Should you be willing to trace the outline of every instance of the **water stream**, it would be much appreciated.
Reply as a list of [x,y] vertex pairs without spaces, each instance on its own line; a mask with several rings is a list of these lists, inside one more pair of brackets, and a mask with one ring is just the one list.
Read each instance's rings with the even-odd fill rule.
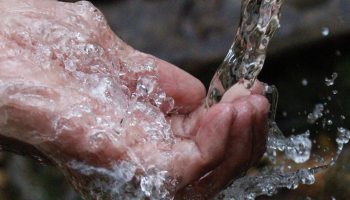
[[[174,107],[174,100],[168,97],[158,84],[157,64],[152,57],[147,58],[147,63],[138,59],[140,55],[136,52],[130,53],[116,65],[110,62],[110,53],[118,53],[118,43],[111,43],[107,49],[92,45],[86,46],[86,40],[75,41],[84,48],[75,50],[82,53],[88,49],[89,57],[104,58],[97,61],[84,59],[85,66],[103,66],[107,69],[116,67],[115,74],[101,73],[94,74],[82,73],[79,69],[80,64],[73,54],[64,61],[66,69],[79,81],[89,82],[84,88],[89,96],[104,105],[111,105],[105,110],[118,110],[122,117],[111,118],[107,112],[99,115],[90,115],[91,109],[86,102],[79,102],[79,106],[74,107],[61,118],[69,118],[83,116],[91,116],[91,123],[86,127],[89,136],[88,140],[92,152],[98,152],[104,149],[104,141],[109,141],[121,148],[128,159],[110,164],[109,169],[74,160],[67,162],[57,161],[65,171],[66,176],[80,193],[87,199],[172,199],[174,190],[179,180],[172,178],[167,168],[162,164],[179,156],[170,149],[179,142],[174,136],[165,114]],[[275,120],[278,98],[278,93],[276,87],[266,85],[265,92],[271,104],[269,120],[269,130],[266,155],[262,158],[269,163],[253,175],[249,174],[239,179],[216,197],[220,199],[253,199],[258,196],[275,194],[280,187],[294,189],[300,184],[313,184],[315,180],[314,174],[335,163],[343,147],[350,140],[350,132],[344,128],[338,128],[339,136],[336,141],[339,146],[337,151],[332,160],[320,159],[314,160],[316,156],[312,153],[313,143],[310,137],[313,133],[308,129],[299,134],[286,137],[279,129]],[[207,107],[219,102],[225,92],[234,84],[243,84],[247,89],[252,86],[263,66],[269,42],[279,26],[282,0],[242,0],[240,24],[233,43],[226,57],[216,73],[211,83],[206,101]],[[99,26],[106,27],[101,14],[97,13],[90,4],[84,2],[79,4],[79,9],[85,12],[92,12],[98,16],[93,18]],[[314,111],[307,116],[310,123],[317,123],[325,110],[325,105],[316,105]],[[329,78],[325,80],[327,86],[332,86],[338,74],[334,74]],[[125,90],[124,83],[133,83],[135,90]],[[159,160],[158,166],[146,161]],[[129,133],[138,133],[138,131],[144,133],[141,137]],[[75,37],[75,33],[65,33],[64,35]],[[132,148],[126,142],[138,145]],[[139,117],[146,119],[140,123]],[[121,104],[113,104],[113,102],[124,102]],[[165,112],[164,105],[168,108]]]
[[[28,105],[55,111],[49,126],[49,134],[31,133],[30,138],[19,138],[34,144],[38,144],[38,148],[52,158],[73,186],[86,199],[173,199],[175,191],[183,178],[177,175],[192,162],[196,151],[195,143],[175,137],[168,116],[174,112],[176,105],[174,101],[160,86],[156,59],[129,48],[121,48],[122,41],[114,36],[100,12],[91,4],[86,1],[82,1],[70,6],[70,13],[78,15],[70,18],[63,18],[64,24],[51,23],[50,18],[44,18],[33,23],[19,20],[15,24],[32,24],[29,30],[25,26],[14,29],[6,26],[3,31],[5,35],[14,35],[24,41],[25,47],[9,39],[1,41],[0,49],[21,49],[21,51],[4,51],[8,58],[23,58],[26,63],[35,63],[33,67],[38,73],[47,74],[55,64],[59,63],[59,68],[67,76],[62,76],[58,85],[32,85],[28,83],[0,81],[1,90],[6,91],[3,98]],[[338,135],[335,142],[339,145],[331,160],[315,154],[311,151],[316,146],[311,137],[314,133],[309,129],[295,135],[285,136],[275,122],[278,99],[277,87],[266,85],[265,92],[271,104],[267,150],[263,159],[268,163],[253,174],[249,173],[238,180],[217,196],[217,199],[253,199],[262,195],[273,195],[281,188],[295,189],[300,184],[314,184],[316,173],[334,164],[339,156],[344,146],[350,139],[350,131],[342,127],[337,127]],[[233,43],[226,57],[212,80],[206,101],[208,107],[218,102],[227,90],[234,84],[243,84],[247,89],[252,86],[264,64],[268,44],[279,25],[282,0],[242,0],[240,24]],[[315,104],[315,108],[306,118],[310,124],[318,124],[327,114],[327,104]],[[72,150],[73,157],[65,151],[61,152],[44,145],[47,141],[53,142],[57,140],[59,145],[67,145],[63,150]],[[106,34],[106,41],[91,42],[91,36],[97,35],[89,25]],[[325,86],[332,87],[337,77],[336,73],[325,80]],[[9,136],[16,136],[16,129],[4,129]],[[54,105],[52,99],[44,95],[47,91],[58,99]],[[79,159],[74,156],[74,152],[87,153]],[[179,166],[175,165],[182,155],[184,158]],[[81,23],[81,16],[84,16],[89,23]],[[79,141],[71,146],[69,140]],[[321,123],[331,124],[328,119]],[[66,23],[77,26],[66,27]],[[18,88],[19,92],[13,92],[13,88]],[[28,95],[28,91],[33,91],[34,95]],[[59,140],[66,136],[68,140]],[[115,55],[121,55],[118,60]],[[22,64],[15,66],[26,66]]]
[[[337,128],[337,136],[336,141],[338,148],[335,154],[329,161],[321,156],[312,153],[313,144],[318,144],[314,139],[313,143],[310,138],[310,130],[307,130],[303,133],[286,137],[279,128],[275,120],[278,98],[278,92],[275,86],[266,85],[265,89],[266,95],[271,104],[269,120],[269,129],[267,145],[267,149],[264,157],[270,163],[253,175],[247,175],[237,180],[217,197],[217,199],[254,199],[259,196],[264,195],[270,196],[276,194],[279,188],[296,189],[299,184],[313,184],[315,181],[315,174],[335,164],[343,148],[344,144],[348,143],[350,138],[350,131],[342,127]],[[279,22],[281,11],[282,0],[242,0],[241,15],[240,24],[233,43],[228,53],[223,62],[219,67],[210,85],[207,97],[207,106],[211,106],[219,101],[226,91],[234,84],[243,84],[248,89],[252,86],[263,66],[268,45],[276,29],[280,26]],[[313,112],[309,113],[307,117],[307,122],[313,124],[323,117],[326,104],[315,104]],[[325,78],[325,86],[333,86],[338,74],[334,72],[330,78]],[[325,123],[332,124],[332,121],[324,119]]]
[[227,90],[234,84],[241,81],[248,89],[252,86],[263,66],[266,56],[266,51],[269,43],[274,33],[280,25],[279,22],[282,0],[242,0],[240,23],[234,41],[225,58],[212,79],[208,92],[207,101],[207,105],[209,106],[219,101],[226,90]]

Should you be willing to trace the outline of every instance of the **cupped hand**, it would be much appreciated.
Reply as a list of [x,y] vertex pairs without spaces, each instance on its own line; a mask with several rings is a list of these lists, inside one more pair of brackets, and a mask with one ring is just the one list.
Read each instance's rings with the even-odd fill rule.
[[[250,91],[238,84],[232,87],[223,97],[219,103],[209,108],[204,105],[205,88],[198,80],[180,69],[158,58],[136,51],[121,40],[111,31],[100,12],[87,2],[65,3],[48,0],[31,0],[25,1],[15,0],[8,2],[0,1],[0,135],[0,142],[9,138],[30,145],[52,160],[64,172],[75,188],[85,195],[95,197],[107,192],[114,192],[118,196],[108,195],[118,199],[127,193],[141,197],[157,198],[156,190],[166,189],[168,197],[176,195],[177,199],[207,199],[212,197],[259,160],[264,151],[265,147],[269,103],[263,95],[262,84],[256,83]],[[105,191],[100,185],[107,180],[113,182],[118,191],[111,189]],[[142,185],[144,180],[151,180],[150,176],[159,178],[155,181],[149,181],[149,190]],[[121,185],[123,181],[132,183],[134,192]],[[127,171],[135,177],[120,175]],[[14,151],[20,151],[16,145]],[[103,178],[97,178],[100,174]]]

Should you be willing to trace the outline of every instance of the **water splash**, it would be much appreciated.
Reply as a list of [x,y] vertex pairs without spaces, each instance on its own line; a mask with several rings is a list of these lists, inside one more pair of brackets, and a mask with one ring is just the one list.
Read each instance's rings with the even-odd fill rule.
[[[83,28],[84,32],[78,32],[38,20],[37,24],[32,24],[33,29],[48,32],[44,46],[34,46],[34,54],[25,51],[17,52],[6,52],[11,56],[35,61],[39,67],[38,71],[50,69],[52,52],[73,79],[63,79],[66,84],[53,89],[64,101],[72,99],[71,94],[63,93],[77,81],[83,83],[79,91],[87,96],[83,99],[75,98],[76,102],[72,107],[61,112],[58,118],[54,120],[53,129],[59,134],[65,130],[74,129],[76,124],[64,123],[69,120],[78,123],[80,118],[84,117],[90,122],[84,125],[83,129],[88,130],[87,144],[92,152],[105,148],[103,141],[110,140],[115,146],[124,142],[119,142],[127,132],[137,128],[141,129],[146,134],[146,138],[135,137],[134,143],[151,145],[160,141],[164,150],[175,142],[172,136],[171,129],[162,110],[166,113],[174,108],[174,99],[168,98],[158,85],[158,78],[155,74],[156,66],[151,57],[147,62],[141,62],[137,60],[140,54],[129,54],[125,59],[115,60],[115,55],[119,45],[108,40],[108,44],[89,44],[88,35],[93,34],[89,28]],[[86,198],[105,199],[171,199],[171,192],[176,186],[176,180],[169,179],[168,172],[154,166],[144,165],[137,158],[132,150],[126,148],[126,152],[131,159],[124,162],[114,163],[107,167],[99,167],[83,162],[72,161],[67,164],[63,161],[56,161],[65,171],[67,177],[72,183]],[[242,5],[242,18],[240,27],[235,40],[228,54],[213,80],[208,95],[207,104],[211,105],[219,100],[225,91],[233,84],[237,82],[244,82],[248,88],[252,85],[263,65],[267,46],[274,32],[279,25],[279,17],[281,1],[277,0],[243,0]],[[263,194],[272,195],[281,187],[294,189],[300,184],[312,184],[314,180],[314,174],[325,167],[323,166],[289,172],[278,166],[254,177],[246,176],[234,182],[232,186],[223,192],[224,198],[251,199]],[[309,159],[312,145],[307,131],[303,134],[289,137],[285,137],[276,125],[274,118],[277,107],[278,94],[275,87],[266,86],[266,92],[271,103],[270,120],[270,127],[267,151],[267,156],[272,162],[276,161],[278,152],[284,152],[285,157],[297,163],[303,163]],[[99,30],[105,30],[107,26],[103,16],[90,4],[84,1],[76,4],[76,12],[84,16],[92,16],[91,23],[95,23]],[[340,127],[338,141],[338,156],[349,139],[349,131]],[[42,104],[49,102],[41,99],[31,99],[30,103]],[[332,76],[325,84],[333,85],[336,77]],[[138,117],[141,113],[146,120],[139,124]],[[113,118],[113,112],[120,113],[122,117]],[[90,102],[100,103],[106,107],[96,108],[96,104]],[[25,35],[18,35],[24,41],[29,38]],[[40,33],[30,33],[33,37],[40,37]],[[23,97],[23,93],[16,96],[9,94],[12,98]],[[169,158],[171,153],[166,152],[163,159]],[[92,113],[94,109],[100,110],[99,115]],[[1,119],[0,124],[6,123],[6,119]],[[85,26],[77,21],[77,26]],[[50,141],[56,138],[43,138]],[[47,104],[47,108],[52,108],[51,104]],[[19,33],[27,31],[18,29]],[[7,84],[1,84],[6,89]],[[38,97],[43,98],[38,91]],[[32,41],[27,43],[33,45]]]
[[[77,184],[79,181],[73,182],[74,187],[83,194],[86,199],[129,199],[172,199],[171,194],[165,184],[171,182],[168,178],[168,172],[160,170],[154,167],[147,169],[143,169],[143,173],[140,173],[139,165],[126,161],[116,164],[115,163],[111,169],[100,167],[96,167],[73,160],[67,164],[71,171],[73,170],[89,178],[95,179],[94,181],[90,181],[88,185],[81,186]],[[89,190],[88,192],[84,190]]]
[[281,0],[242,0],[240,24],[233,43],[223,62],[219,67],[210,84],[206,101],[207,105],[210,106],[220,100],[226,90],[234,84],[238,82],[243,82],[248,89],[254,84],[254,82],[262,68],[265,60],[267,47],[274,33],[279,26],[280,10],[282,2]]
[[307,118],[307,122],[311,124],[313,124],[319,119],[322,117],[323,117],[324,105],[322,104],[316,104],[314,109],[313,112],[308,114]]
[[[275,116],[277,107],[278,95],[277,87],[266,85],[265,90],[266,95],[271,104],[271,109],[269,115],[269,129],[266,156],[271,162],[270,167],[265,167],[260,174],[253,176],[246,176],[237,180],[217,197],[217,199],[255,199],[255,197],[263,195],[272,195],[276,193],[278,188],[284,188],[295,189],[300,184],[313,184],[315,180],[314,174],[329,167],[334,164],[340,154],[344,144],[349,142],[349,132],[342,128],[338,128],[338,140],[337,138],[338,149],[336,156],[331,162],[324,164],[324,159],[321,158],[323,165],[315,166],[306,169],[302,167],[295,171],[284,171],[285,168],[289,169],[291,167],[285,165],[286,161],[277,163],[277,159],[280,159],[279,152],[284,152],[284,156],[281,160],[290,160],[297,164],[304,163],[310,160],[312,148],[309,129],[302,134],[285,137],[275,122]],[[263,65],[268,44],[275,31],[279,26],[280,7],[282,2],[270,0],[265,1],[243,0],[242,3],[240,25],[233,43],[225,59],[218,69],[210,85],[208,95],[206,101],[208,107],[218,102],[226,91],[235,83],[243,83],[246,88],[250,88],[253,84]],[[324,104],[316,104],[314,111],[307,116],[308,123],[313,124],[324,115]],[[331,78],[325,78],[325,84],[331,87],[339,74],[333,73]],[[329,36],[329,28],[325,28],[321,30],[324,36]],[[332,120],[324,120],[325,124],[332,125]],[[303,78],[302,85],[305,86],[308,84],[307,80]]]
[[337,134],[336,142],[338,147],[337,150],[335,157],[332,160],[331,166],[332,165],[334,165],[336,160],[338,159],[343,149],[345,144],[349,143],[350,137],[350,131],[347,129],[343,127],[338,127],[337,130],[338,131]]
[[[259,196],[263,195],[274,196],[279,188],[296,189],[301,184],[305,184],[309,185],[315,183],[315,174],[319,172],[327,169],[335,164],[343,149],[344,145],[350,141],[350,131],[347,129],[342,127],[338,127],[338,133],[336,138],[337,150],[331,161],[327,161],[322,156],[318,156],[311,153],[312,149],[312,143],[310,137],[310,131],[306,131],[305,133],[288,137],[284,136],[274,120],[278,98],[278,94],[277,89],[273,86],[266,86],[266,90],[267,97],[271,103],[268,139],[267,144],[267,148],[265,156],[270,162],[270,164],[260,169],[258,174],[245,176],[233,182],[234,183],[216,197],[218,199],[233,200],[254,199]],[[323,104],[316,104],[312,119],[317,119],[323,116],[321,114],[324,110]],[[315,156],[316,164],[307,164],[308,167],[295,165],[297,164],[309,162],[312,155]],[[295,163],[293,169],[288,163],[288,159]],[[284,156],[279,154],[284,152]],[[296,166],[297,170],[293,170]]]
[[[11,102],[40,111],[41,120],[48,121],[47,127],[25,134],[20,130],[11,127],[7,115],[0,115],[1,130],[6,130],[3,134],[19,139],[34,145],[52,159],[65,174],[69,182],[87,199],[171,199],[176,183],[170,176],[163,162],[175,155],[169,150],[176,141],[166,115],[174,108],[174,100],[165,94],[158,81],[157,64],[152,56],[148,56],[129,47],[113,34],[103,16],[92,4],[86,1],[81,1],[62,7],[63,3],[56,2],[61,6],[53,5],[66,17],[56,20],[41,13],[37,17],[36,6],[32,5],[34,1],[15,1],[15,11],[6,9],[4,15],[17,16],[8,18],[8,23],[15,27],[1,25],[1,63],[5,74],[14,74],[15,70],[22,71],[23,78],[0,78],[1,100]],[[23,8],[33,10],[27,17],[27,9],[22,12]],[[157,163],[150,161],[155,157],[161,161]],[[56,145],[41,145],[52,142]],[[60,148],[50,149],[60,144]],[[71,161],[72,157],[79,161]]]
[[325,84],[328,86],[333,86],[335,81],[338,76],[338,73],[334,72],[333,74],[332,72],[331,78],[327,78],[326,76],[325,80]]
[[[219,101],[226,90],[234,84],[238,82],[244,83],[246,88],[250,88],[253,84],[263,66],[266,54],[266,50],[269,42],[274,33],[279,26],[280,9],[282,2],[278,0],[268,0],[264,1],[250,0],[243,0],[241,10],[241,22],[234,41],[226,57],[216,73],[210,85],[207,100],[207,105],[210,106]],[[246,176],[236,181],[227,189],[218,196],[218,199],[253,199],[257,196],[265,194],[270,195],[274,194],[279,187],[295,188],[299,183],[310,184],[314,183],[314,178],[309,170],[303,169],[296,172],[287,174],[282,172],[278,173],[269,169],[267,174],[259,176],[251,177]],[[284,151],[287,158],[292,160],[297,163],[301,163],[305,162],[309,159],[312,145],[309,136],[309,132],[299,135],[286,138],[282,133],[274,121],[277,107],[278,97],[278,92],[275,87],[266,85],[265,91],[271,104],[271,109],[269,115],[269,131],[267,145],[267,156],[273,163],[276,159],[277,151]]]
[[295,172],[285,172],[281,170],[274,170],[265,174],[259,176],[251,177],[246,176],[237,180],[227,189],[219,195],[216,199],[221,200],[225,199],[226,200],[254,200],[256,197],[264,195],[271,196],[277,193],[277,189],[282,188],[295,189],[301,184],[305,184],[310,185],[314,183],[315,179],[313,170],[309,169],[302,169]]

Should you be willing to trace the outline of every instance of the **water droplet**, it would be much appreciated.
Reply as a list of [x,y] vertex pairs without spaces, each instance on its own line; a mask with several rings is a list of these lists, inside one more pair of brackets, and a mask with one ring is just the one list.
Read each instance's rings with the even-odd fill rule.
[[338,127],[338,136],[336,140],[337,143],[341,145],[348,143],[350,138],[350,131],[342,127]]
[[328,86],[333,86],[334,84],[334,82],[338,76],[338,75],[335,71],[331,76],[331,78],[327,78],[326,76],[325,80],[325,84]]
[[304,78],[304,80],[303,78],[301,82],[303,86],[307,86],[308,84],[308,80]]
[[336,50],[335,54],[337,55],[335,56],[341,56],[342,55],[340,50]]
[[330,31],[328,27],[322,27],[321,30],[322,35],[325,37],[327,37],[329,35]]
[[324,106],[323,104],[316,104],[312,113],[309,113],[307,117],[307,122],[311,124],[315,123],[317,120],[323,116]]
[[333,124],[333,121],[331,120],[327,120],[327,125],[329,125],[329,126]]

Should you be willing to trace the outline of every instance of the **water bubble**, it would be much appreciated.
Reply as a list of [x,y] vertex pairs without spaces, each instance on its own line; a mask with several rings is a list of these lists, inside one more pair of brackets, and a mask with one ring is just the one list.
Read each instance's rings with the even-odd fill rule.
[[325,80],[325,84],[328,86],[333,86],[334,84],[334,82],[338,76],[338,73],[334,72],[333,74],[332,72],[331,78],[327,78],[326,76]]
[[328,27],[322,27],[321,30],[322,35],[325,37],[327,37],[329,35],[330,31]]

